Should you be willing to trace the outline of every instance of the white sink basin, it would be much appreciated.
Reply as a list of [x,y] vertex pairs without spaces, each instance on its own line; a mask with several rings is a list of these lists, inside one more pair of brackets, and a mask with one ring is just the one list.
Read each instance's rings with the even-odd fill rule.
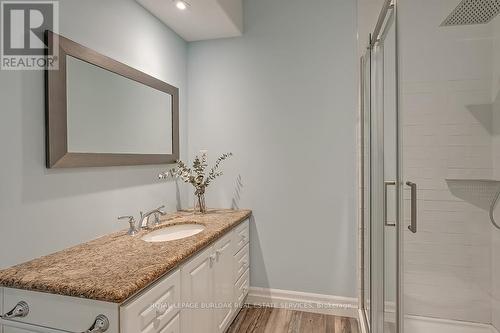
[[201,232],[205,229],[205,226],[198,224],[180,224],[163,228],[152,232],[145,235],[141,239],[147,242],[164,242],[176,240],[192,236],[197,234]]

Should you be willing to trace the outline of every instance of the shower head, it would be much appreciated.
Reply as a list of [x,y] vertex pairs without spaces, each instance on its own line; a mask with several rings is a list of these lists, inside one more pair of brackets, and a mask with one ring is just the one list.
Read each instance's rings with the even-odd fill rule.
[[472,25],[477,24],[485,24],[489,22],[500,13],[500,0],[462,0],[460,3],[443,22],[440,26]]

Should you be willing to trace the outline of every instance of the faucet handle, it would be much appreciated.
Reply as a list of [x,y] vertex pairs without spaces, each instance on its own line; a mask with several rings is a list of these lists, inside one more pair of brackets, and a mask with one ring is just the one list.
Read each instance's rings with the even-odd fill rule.
[[160,225],[161,221],[160,223],[160,215],[161,215],[159,211],[158,211],[153,214],[154,218],[153,226],[155,227],[159,225]]
[[155,224],[156,226],[160,224],[161,223],[160,218],[160,216],[164,216],[168,213],[162,209],[165,208],[165,205],[163,205],[156,209],[155,218]]
[[130,226],[128,232],[128,234],[132,236],[138,233],[138,231],[136,227],[136,222],[134,217],[132,216],[120,216],[119,215],[118,220],[121,220],[128,219],[129,225]]
[[155,210],[162,216],[166,215],[166,213],[163,209],[165,208],[165,205],[163,205],[159,207]]
[[128,221],[131,222],[135,221],[135,218],[132,216],[120,216],[119,215],[118,220],[122,220],[126,219],[130,220]]

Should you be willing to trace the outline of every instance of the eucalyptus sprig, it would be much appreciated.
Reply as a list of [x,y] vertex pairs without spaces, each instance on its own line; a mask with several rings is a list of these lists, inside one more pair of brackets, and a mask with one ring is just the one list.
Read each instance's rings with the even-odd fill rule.
[[224,174],[220,169],[222,162],[234,155],[231,152],[222,154],[216,161],[213,167],[212,167],[207,176],[206,172],[208,165],[208,160],[207,155],[204,151],[200,156],[196,155],[192,165],[192,169],[188,167],[186,163],[179,161],[177,163],[177,167],[171,169],[158,175],[160,179],[165,179],[170,177],[177,178],[183,181],[183,182],[192,184],[195,188],[195,195],[202,195],[205,193],[205,189],[218,177],[222,176]]
[[212,181],[213,181],[218,177],[223,175],[223,171],[218,171],[222,162],[227,159],[233,155],[232,153],[224,153],[217,159],[215,164],[211,169],[208,175],[205,180],[205,187],[208,187]]

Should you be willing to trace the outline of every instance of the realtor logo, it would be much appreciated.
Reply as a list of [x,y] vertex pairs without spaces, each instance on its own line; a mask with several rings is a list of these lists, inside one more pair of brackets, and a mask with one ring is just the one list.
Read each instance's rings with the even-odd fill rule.
[[[1,64],[0,68],[3,70],[32,70],[57,69],[57,41],[51,41],[53,46],[49,51],[48,46],[48,40],[46,40],[46,31],[52,31],[58,33],[58,1],[0,1],[1,5]],[[55,39],[57,35],[50,35]]]

